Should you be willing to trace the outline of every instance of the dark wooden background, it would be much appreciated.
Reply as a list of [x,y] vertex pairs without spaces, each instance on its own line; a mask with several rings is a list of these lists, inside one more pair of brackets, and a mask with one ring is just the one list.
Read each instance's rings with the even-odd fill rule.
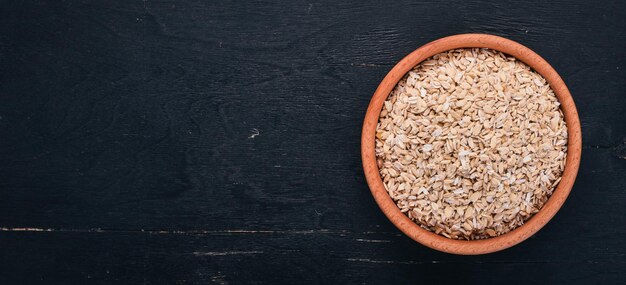
[[[145,1],[2,1],[0,13],[0,284],[44,283],[49,284],[121,283],[166,284],[208,283],[225,284],[364,283],[371,284],[451,282],[455,284],[489,283],[524,284],[617,284],[626,282],[626,1],[326,1]],[[360,165],[360,127],[372,92],[394,63],[421,45],[444,36],[470,32],[502,35],[528,46],[548,60],[566,81],[579,108],[584,144],[582,164],[572,194],[558,215],[534,237],[507,251],[481,256],[458,256],[435,252],[408,239],[386,220],[369,193]]]

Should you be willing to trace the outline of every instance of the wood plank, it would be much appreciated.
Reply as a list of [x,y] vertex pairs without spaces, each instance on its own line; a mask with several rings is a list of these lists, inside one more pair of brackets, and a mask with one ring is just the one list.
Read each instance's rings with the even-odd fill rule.
[[[0,283],[219,283],[276,283],[280,281],[310,283],[405,283],[419,281],[493,282],[492,275],[512,283],[623,283],[626,248],[622,238],[626,233],[626,111],[625,84],[626,2],[554,1],[405,1],[358,1],[291,1],[279,4],[260,1],[120,1],[11,2],[0,7],[0,240]],[[462,257],[434,252],[401,235],[378,210],[363,179],[359,154],[360,127],[371,94],[392,65],[417,47],[442,36],[468,32],[491,33],[519,41],[547,59],[567,82],[581,114],[584,150],[578,179],[565,206],[550,223],[533,238],[509,250],[488,256]]]
[[[602,281],[613,283],[621,278],[626,261],[623,254],[594,248],[592,258],[585,249],[584,243],[576,250],[572,250],[562,240],[543,245],[544,237],[532,239],[506,252],[476,257],[458,256],[434,252],[424,247],[417,247],[407,238],[386,242],[381,242],[395,237],[388,234],[320,232],[311,233],[295,232],[257,233],[160,233],[138,232],[90,232],[55,231],[51,232],[13,232],[0,234],[0,248],[4,254],[0,261],[0,267],[4,269],[0,279],[4,283],[71,283],[100,282],[185,284],[190,283],[210,283],[225,284],[236,283],[379,283],[438,282],[444,280],[453,282],[488,283],[494,278],[507,283],[541,282],[564,284],[571,282]],[[607,240],[606,246],[618,246],[617,240]]]

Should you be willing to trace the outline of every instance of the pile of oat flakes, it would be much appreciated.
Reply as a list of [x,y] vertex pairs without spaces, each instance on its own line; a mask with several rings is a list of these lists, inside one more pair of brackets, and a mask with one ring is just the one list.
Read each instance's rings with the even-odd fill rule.
[[422,227],[441,235],[455,239],[481,239],[501,235],[521,225],[542,207],[559,181],[564,168],[567,149],[567,131],[558,100],[543,77],[518,60],[495,50],[474,48],[453,50],[439,54],[419,64],[399,82],[384,104],[377,128],[376,152],[378,165],[385,187],[402,212]]

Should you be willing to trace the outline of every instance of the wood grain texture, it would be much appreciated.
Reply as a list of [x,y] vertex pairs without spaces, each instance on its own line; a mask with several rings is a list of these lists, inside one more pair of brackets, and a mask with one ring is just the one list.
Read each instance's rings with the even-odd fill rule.
[[[626,4],[619,1],[603,3],[583,1],[397,1],[393,4],[377,1],[272,2],[266,1],[37,1],[4,3],[0,8],[0,218],[0,283],[183,283],[367,283],[372,284],[438,281],[444,274],[452,280],[474,283],[491,282],[494,275],[511,284],[549,282],[555,284],[623,283],[626,264],[626,140],[626,74]],[[496,34],[520,42],[546,58],[565,80],[578,107],[584,140],[580,171],[570,197],[554,219],[534,237],[506,251],[478,257],[456,256],[435,252],[402,235],[378,209],[367,188],[360,162],[359,144],[361,125],[372,92],[392,66],[415,48],[443,36],[468,32]]]

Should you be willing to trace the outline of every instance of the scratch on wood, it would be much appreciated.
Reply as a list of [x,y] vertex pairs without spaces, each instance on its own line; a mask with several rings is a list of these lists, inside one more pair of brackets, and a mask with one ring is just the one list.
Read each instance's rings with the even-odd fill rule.
[[[363,235],[374,235],[397,236],[401,236],[401,234],[393,232],[379,232],[371,231],[357,232],[346,230],[328,230],[324,229],[316,230],[248,230],[244,229],[222,230],[172,230],[120,229],[104,229],[100,228],[80,229],[56,228],[20,227],[0,227],[0,232],[43,233],[83,233],[98,234],[102,233],[133,234],[166,235],[179,235],[218,236],[256,235],[331,235],[343,237]],[[376,243],[388,243],[392,240],[359,238],[355,240],[359,242]]]
[[238,255],[248,255],[261,254],[264,252],[262,251],[228,251],[224,252],[193,252],[193,255],[198,256],[219,256]]
[[626,161],[626,137],[622,142],[617,144],[611,145],[583,145],[582,149],[602,149],[609,150],[614,152],[613,155],[620,159],[625,159]]
[[235,235],[258,234],[269,234],[292,235],[311,235],[315,234],[334,235],[338,235],[343,236],[351,234],[391,234],[400,236],[400,234],[385,232],[373,232],[369,231],[358,233],[346,230],[328,230],[324,229],[316,230],[256,230],[235,229],[231,230],[163,230],[153,231],[143,230],[141,231],[156,234],[170,234],[193,235]]
[[365,67],[382,67],[387,65],[374,64],[370,63],[350,63],[350,66]]
[[152,233],[159,234],[227,234],[225,235],[232,234],[269,234],[276,233],[276,231],[268,230],[159,230],[157,231],[151,231]]
[[211,281],[216,284],[220,284],[223,285],[228,284],[228,283],[225,278],[226,278],[226,275],[222,274],[219,270],[217,273],[217,275],[211,277]]
[[401,233],[397,232],[387,232],[383,231],[379,232],[373,231],[366,231],[362,233],[366,235],[375,234],[382,234],[394,236],[399,236],[397,237],[404,236]]
[[392,241],[388,240],[384,240],[368,239],[357,239],[355,240],[361,242],[378,243],[388,243]]
[[62,229],[44,228],[22,227],[15,228],[5,227],[0,227],[0,232],[104,232],[103,230],[98,228],[88,229]]
[[258,129],[255,128],[251,129],[251,135],[247,137],[250,139],[254,139],[255,137],[260,135],[260,131]]
[[[0,232],[58,232],[81,233],[144,233],[151,234],[174,235],[235,235],[258,234],[272,234],[295,235],[325,234],[334,235],[340,235],[355,234],[354,232],[343,230],[267,230],[247,230],[243,229],[223,230],[148,230],[142,229],[138,230],[128,229],[104,229],[100,228],[82,229],[52,228],[20,227],[0,227]],[[386,234],[383,232],[364,232],[361,234]]]
[[608,145],[583,145],[582,149],[610,149],[615,147],[616,146]]
[[1,229],[0,227],[0,231],[12,231],[19,232],[23,231],[28,232],[32,231],[32,232],[51,231],[53,230],[51,229],[33,228],[10,228],[2,227]]
[[422,264],[432,263],[433,264],[439,263],[440,262],[435,260],[431,261],[420,262],[416,261],[402,261],[382,260],[374,260],[366,258],[348,258],[347,261],[356,262],[372,263],[379,264],[401,264],[405,265]]

